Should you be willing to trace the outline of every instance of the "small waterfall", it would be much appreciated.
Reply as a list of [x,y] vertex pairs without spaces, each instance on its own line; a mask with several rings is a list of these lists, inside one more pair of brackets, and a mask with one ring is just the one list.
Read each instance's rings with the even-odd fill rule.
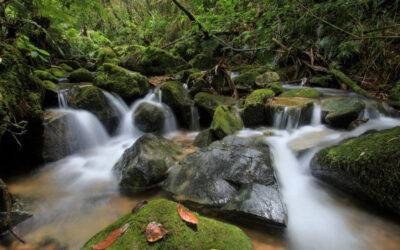
[[322,110],[320,105],[315,103],[314,102],[313,112],[312,116],[311,125],[316,126],[321,124],[322,122]]
[[171,109],[166,105],[161,102],[162,96],[162,92],[158,89],[150,92],[142,99],[136,102],[131,106],[130,111],[125,113],[121,124],[119,130],[119,134],[124,135],[134,135],[143,134],[134,126],[134,122],[132,118],[132,114],[136,111],[140,104],[145,103],[149,103],[160,107],[163,109],[166,119],[163,130],[163,133],[168,133],[173,132],[177,130],[177,126],[176,119]]
[[68,108],[67,94],[69,90],[67,89],[62,89],[64,90],[60,90],[57,92],[58,98],[59,108],[64,108],[62,109]]
[[298,127],[300,123],[301,113],[302,113],[301,109],[286,107],[282,108],[284,109],[277,109],[274,113],[273,121],[273,125],[275,128],[284,129],[293,129]]
[[194,131],[198,131],[200,130],[199,117],[198,108],[194,105],[192,105],[191,108],[191,120],[190,129]]
[[129,111],[129,107],[126,104],[122,99],[122,98],[117,95],[110,93],[106,91],[103,91],[104,94],[113,110],[118,113],[118,117],[119,116],[121,120],[128,111]]

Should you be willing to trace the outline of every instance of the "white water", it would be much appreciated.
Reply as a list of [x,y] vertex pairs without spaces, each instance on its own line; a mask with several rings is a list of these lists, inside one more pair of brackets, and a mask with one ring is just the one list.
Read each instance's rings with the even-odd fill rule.
[[273,125],[275,128],[286,129],[293,129],[298,127],[300,122],[301,116],[301,109],[294,108],[288,107],[284,107],[284,109],[279,111],[274,112]]
[[320,105],[316,103],[314,103],[313,110],[313,112],[311,121],[311,125],[316,126],[316,125],[320,125],[322,122],[322,110]]
[[115,112],[117,112],[120,119],[120,121],[129,110],[129,108],[126,104],[122,99],[122,98],[117,95],[110,93],[106,91],[103,91],[104,94],[108,101],[110,106],[112,107]]

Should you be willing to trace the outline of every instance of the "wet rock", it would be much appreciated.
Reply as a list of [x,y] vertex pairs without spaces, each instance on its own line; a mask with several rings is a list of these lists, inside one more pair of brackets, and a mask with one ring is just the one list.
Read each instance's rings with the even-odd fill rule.
[[260,88],[268,88],[272,90],[278,95],[284,92],[284,90],[281,83],[280,82],[280,77],[278,73],[272,71],[268,71],[263,74],[258,76],[255,81],[257,87],[258,86]]
[[268,124],[268,116],[266,113],[266,109],[265,104],[268,99],[274,97],[275,93],[270,89],[261,89],[253,91],[249,96],[246,97],[243,111],[242,116],[244,123],[246,127],[253,127]]
[[68,105],[74,108],[86,110],[94,114],[104,125],[110,133],[113,133],[117,127],[119,119],[117,111],[113,109],[108,100],[101,89],[95,86],[91,85],[85,85],[83,86],[76,86],[69,91],[68,100]]
[[214,208],[218,211],[227,213],[235,217],[239,214],[262,224],[285,226],[286,222],[286,210],[279,193],[279,189],[272,164],[268,145],[260,138],[242,138],[234,136],[230,136],[221,141],[214,142],[210,146],[201,149],[197,152],[188,156],[176,166],[172,167],[165,183],[165,189],[173,194],[176,199],[183,201],[189,201],[201,205]]
[[100,70],[97,74],[95,81],[95,85],[110,92],[116,93],[127,102],[130,103],[147,94],[150,88],[148,79],[144,76],[137,72],[133,72],[118,66],[114,64],[108,63],[104,63]]
[[298,89],[293,89],[286,91],[279,96],[284,97],[295,97],[312,98],[319,98],[323,95],[318,90],[311,88],[300,88]]
[[[252,249],[251,241],[242,230],[235,226],[201,216],[195,213],[199,220],[199,223],[196,229],[187,225],[179,216],[177,212],[177,203],[161,199],[151,201],[136,213],[127,215],[121,218],[97,234],[83,246],[82,250],[91,250],[93,245],[97,244],[102,241],[114,230],[121,227],[127,223],[131,224],[126,232],[108,249],[112,250],[127,249],[174,249],[178,250],[193,249],[213,249],[226,250],[233,249],[248,250]],[[154,221],[161,223],[169,232],[167,236],[156,243],[150,244],[146,241],[143,230],[149,223]]]
[[268,118],[269,124],[273,125],[279,128],[294,128],[311,123],[314,104],[313,99],[298,97],[276,97],[269,100],[266,106],[266,111]]
[[204,126],[208,127],[211,123],[216,109],[219,105],[225,105],[229,106],[234,104],[236,102],[233,98],[225,96],[216,95],[204,92],[201,92],[195,95],[194,99],[195,103],[198,108],[199,115],[200,119],[200,123]]
[[175,115],[180,126],[184,128],[190,128],[192,117],[192,108],[194,104],[193,100],[191,99],[187,90],[183,87],[181,83],[174,81],[168,81],[161,86],[162,96],[162,102],[166,104],[171,108]]
[[166,178],[168,169],[174,164],[180,152],[180,148],[173,142],[162,137],[151,134],[146,134],[137,140],[134,145],[127,149],[113,168],[113,170],[119,180],[119,184],[122,191],[131,194],[138,193],[153,187],[162,181]]
[[[60,111],[46,111],[45,114],[44,126],[43,145],[43,149],[42,156],[45,162],[49,162],[56,161],[74,153],[80,150],[80,147],[78,143],[79,139],[79,134],[69,129],[68,125],[70,122],[74,122],[74,118],[68,113]],[[65,142],[68,140],[68,143]]]
[[344,128],[344,129],[348,128],[351,123],[359,118],[365,108],[365,103],[358,98],[354,97],[340,97],[338,98],[330,98],[326,99],[321,102],[321,107],[323,115],[323,122],[334,128]]
[[136,128],[137,127],[142,131],[146,133],[157,132],[162,132],[162,131],[165,121],[166,118],[162,107],[149,103],[141,103],[137,108],[133,115],[133,120],[135,124]]
[[94,76],[91,72],[84,68],[79,68],[70,73],[69,77],[68,78],[71,83],[89,82],[93,82],[94,80]]
[[51,73],[45,70],[35,70],[34,73],[34,75],[40,79],[40,80],[45,81],[45,80],[50,81],[54,83],[57,83],[58,81],[57,77],[56,77]]
[[244,127],[243,122],[241,118],[233,107],[230,107],[222,105],[218,106],[214,113],[213,120],[211,124],[211,129],[216,137],[220,139],[224,138],[225,136],[233,134],[240,130]]
[[197,147],[205,147],[209,145],[213,142],[219,139],[215,136],[215,135],[212,129],[208,129],[201,131],[196,137],[193,144]]
[[400,127],[381,131],[369,132],[357,138],[350,139],[343,142],[336,146],[329,147],[316,154],[311,163],[311,170],[313,175],[358,198],[363,199],[376,205],[390,210],[400,215],[400,196],[398,190],[400,183],[400,170],[399,166],[400,158],[400,154],[398,149],[400,146]]

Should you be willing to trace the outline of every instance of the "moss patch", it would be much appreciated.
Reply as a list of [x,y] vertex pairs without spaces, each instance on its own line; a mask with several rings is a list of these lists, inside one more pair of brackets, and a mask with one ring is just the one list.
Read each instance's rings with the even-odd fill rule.
[[45,80],[51,81],[55,83],[59,82],[58,81],[57,77],[56,77],[51,73],[49,71],[43,70],[35,70],[34,73],[35,76],[39,78],[39,79],[44,81]]
[[400,109],[400,83],[399,83],[393,87],[390,92],[389,97],[389,104],[393,106],[398,109]]
[[282,97],[297,97],[314,98],[320,98],[322,94],[317,90],[312,88],[301,88],[299,89],[292,89],[285,92],[280,95]]
[[240,116],[239,117],[233,109],[229,107],[222,105],[218,106],[214,113],[213,120],[211,124],[211,128],[216,136],[220,139],[224,138],[225,136],[233,134],[242,129],[244,126],[243,122]]
[[272,97],[274,97],[275,93],[270,89],[260,89],[254,91],[248,96],[246,97],[245,104],[245,108],[256,105],[264,104],[264,102],[268,99]]
[[[135,214],[130,214],[123,217],[95,236],[84,245],[83,250],[90,250],[91,246],[105,239],[109,233],[127,223],[131,224],[126,233],[117,240],[109,249],[167,249],[217,249],[221,250],[240,249],[252,249],[251,241],[240,229],[234,226],[203,217],[199,215],[199,223],[196,231],[189,227],[186,223],[182,221],[177,212],[177,203],[161,199],[150,202]],[[169,233],[165,238],[155,243],[150,244],[145,241],[144,230],[149,223],[154,221],[163,224]]]
[[209,93],[203,92],[199,92],[194,98],[195,103],[198,108],[199,112],[200,118],[201,123],[206,126],[209,126],[211,122],[214,115],[215,109],[220,105],[225,105],[229,106],[234,104],[236,102],[233,98],[225,96],[215,95]]
[[93,74],[91,72],[84,68],[79,68],[81,69],[74,70],[74,71],[70,73],[69,78],[70,82],[72,83],[89,82],[93,82],[94,78]]
[[267,117],[265,111],[265,102],[270,98],[274,97],[275,93],[270,89],[261,89],[253,91],[249,96],[246,97],[244,107],[242,114],[243,119],[244,123],[247,127],[253,127],[263,125],[267,123]]

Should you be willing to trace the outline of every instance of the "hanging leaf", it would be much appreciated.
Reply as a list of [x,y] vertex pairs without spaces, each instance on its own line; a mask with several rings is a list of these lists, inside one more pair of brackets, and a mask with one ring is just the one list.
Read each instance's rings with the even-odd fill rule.
[[168,232],[162,224],[156,222],[152,222],[148,224],[146,228],[145,235],[147,239],[148,242],[153,243],[151,242],[156,242],[164,238],[165,236]]
[[129,224],[125,224],[125,225],[115,230],[108,235],[106,239],[97,244],[92,246],[92,250],[104,250],[111,246],[114,242],[126,232],[129,227]]
[[196,225],[198,224],[198,219],[196,215],[195,215],[182,205],[178,203],[177,208],[178,213],[182,220],[183,220],[188,223]]

